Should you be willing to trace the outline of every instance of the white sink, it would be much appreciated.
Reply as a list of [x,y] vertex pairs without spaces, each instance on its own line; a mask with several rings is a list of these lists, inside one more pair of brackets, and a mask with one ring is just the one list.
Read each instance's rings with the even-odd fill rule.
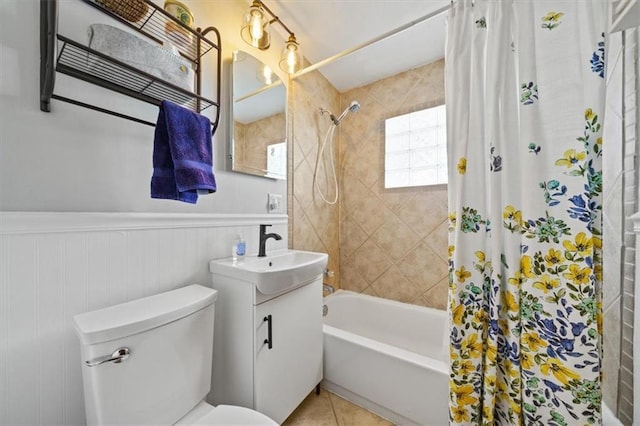
[[278,293],[305,284],[321,275],[326,267],[328,259],[327,253],[321,253],[287,249],[283,250],[276,250],[264,257],[248,256],[241,262],[234,262],[232,258],[210,261],[210,272],[253,283],[261,293],[266,294]]

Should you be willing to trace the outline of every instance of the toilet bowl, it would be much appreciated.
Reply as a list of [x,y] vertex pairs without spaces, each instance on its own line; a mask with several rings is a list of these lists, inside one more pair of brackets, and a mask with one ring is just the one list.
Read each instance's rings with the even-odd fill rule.
[[73,319],[74,327],[81,343],[81,354],[85,409],[88,425],[133,425],[137,424],[174,425],[278,425],[274,421],[262,413],[243,407],[220,405],[215,407],[204,402],[211,386],[214,310],[217,294],[215,290],[199,285],[191,285],[186,287],[98,310],[77,315]]

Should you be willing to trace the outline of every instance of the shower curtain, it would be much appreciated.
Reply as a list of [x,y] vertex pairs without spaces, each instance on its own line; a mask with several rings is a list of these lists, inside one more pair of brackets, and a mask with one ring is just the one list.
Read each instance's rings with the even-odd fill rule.
[[446,88],[449,177],[450,240],[449,252],[450,374],[450,417],[452,424],[529,424],[562,425],[601,423],[601,322],[602,180],[601,165],[604,98],[605,1],[456,0],[449,11],[446,56]]

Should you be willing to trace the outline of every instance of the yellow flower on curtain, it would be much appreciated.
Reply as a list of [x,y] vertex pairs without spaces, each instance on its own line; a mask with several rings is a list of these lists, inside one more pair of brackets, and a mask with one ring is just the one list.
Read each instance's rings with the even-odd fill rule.
[[579,264],[571,264],[568,271],[563,274],[564,277],[573,282],[573,284],[578,285],[586,284],[590,283],[592,269],[588,267],[581,268]]
[[497,346],[491,342],[489,342],[485,353],[486,354],[486,358],[491,362],[495,362],[497,357]]
[[546,294],[551,290],[557,289],[560,283],[559,279],[554,278],[547,274],[543,274],[538,281],[534,282],[533,287],[542,290]]
[[564,365],[563,362],[558,359],[554,358],[548,358],[545,362],[540,365],[540,371],[546,376],[548,376],[550,372],[554,377],[565,385],[566,385],[572,380],[577,380],[580,378],[580,374],[572,370]]
[[457,166],[458,173],[462,175],[466,173],[467,167],[467,160],[465,157],[461,157],[458,161]]
[[533,262],[531,257],[526,255],[524,255],[521,259],[521,271],[523,276],[527,278],[534,278],[535,276],[533,269]]
[[461,407],[459,406],[453,408],[453,417],[455,422],[461,423],[470,421],[470,417],[468,411],[465,407]]
[[521,211],[516,209],[515,207],[511,205],[507,205],[504,209],[503,214],[503,218],[506,219],[513,221],[517,223],[522,224],[522,216]]
[[450,384],[450,388],[455,396],[458,406],[463,406],[475,403],[478,399],[470,394],[474,393],[473,385],[469,384],[459,385],[452,381]]
[[522,339],[522,343],[528,348],[532,351],[537,351],[540,349],[548,346],[548,343],[542,338],[541,338],[539,334],[535,332],[528,332],[523,334]]
[[528,370],[532,369],[534,365],[533,361],[533,357],[528,353],[524,351],[520,353],[520,362],[522,367]]
[[594,273],[596,277],[596,281],[597,280],[601,282],[603,279],[603,268],[601,264],[598,264],[594,266]]
[[561,166],[565,166],[568,168],[570,168],[580,161],[583,161],[586,157],[586,152],[582,151],[578,152],[574,149],[570,149],[564,152],[564,157],[556,161],[554,165]]
[[561,251],[553,248],[550,248],[547,255],[544,258],[547,267],[553,267],[560,264],[564,263],[564,257]]
[[508,311],[513,312],[518,312],[519,310],[519,305],[515,298],[515,297],[512,293],[508,291],[504,291],[503,295],[504,299],[504,305]]
[[470,358],[479,358],[481,354],[483,344],[478,339],[477,333],[471,333],[462,343],[462,353],[464,357],[465,355]]
[[465,375],[467,375],[475,371],[476,367],[474,363],[473,363],[469,360],[464,360],[460,365],[459,370],[460,374]]
[[458,304],[451,310],[452,314],[453,323],[456,325],[462,325],[462,321],[463,315],[465,312],[465,308],[463,304]]
[[471,277],[471,272],[467,271],[463,265],[462,267],[455,271],[455,276],[456,274],[457,279],[460,283],[464,283],[466,279]]
[[579,232],[576,236],[574,241],[566,240],[563,243],[564,248],[569,252],[578,254],[583,257],[588,256],[592,254],[594,245],[594,240],[597,240],[597,244],[601,247],[601,242],[599,239],[590,237],[584,232]]

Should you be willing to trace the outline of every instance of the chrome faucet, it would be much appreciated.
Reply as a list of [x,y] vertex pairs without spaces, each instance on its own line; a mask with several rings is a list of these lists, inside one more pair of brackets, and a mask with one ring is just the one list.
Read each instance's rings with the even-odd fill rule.
[[269,238],[273,238],[276,240],[281,240],[282,238],[278,233],[272,233],[266,234],[266,228],[272,225],[265,224],[260,224],[260,229],[259,248],[258,257],[266,257],[265,247],[266,249],[266,242]]

